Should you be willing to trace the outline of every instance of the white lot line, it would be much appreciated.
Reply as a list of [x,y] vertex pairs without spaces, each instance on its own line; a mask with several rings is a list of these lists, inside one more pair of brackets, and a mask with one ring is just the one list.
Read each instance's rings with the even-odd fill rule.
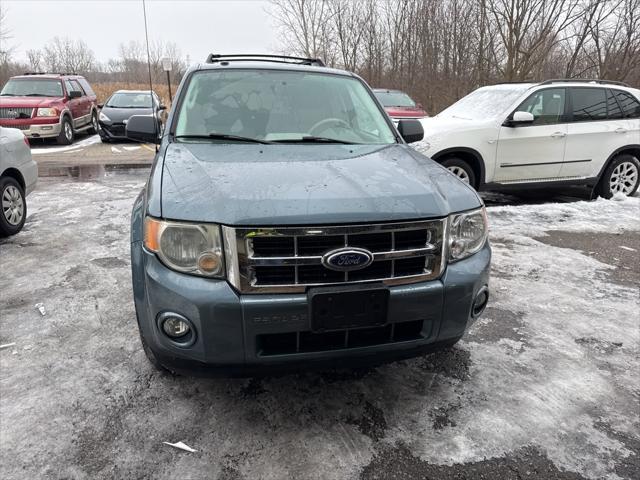
[[135,151],[140,149],[142,147],[138,146],[123,146],[122,148],[127,151]]
[[31,151],[32,155],[44,154],[49,153],[59,153],[68,151],[72,150],[76,150],[101,142],[98,134],[86,138],[71,145],[66,146],[62,146],[39,148],[32,148]]
[[122,150],[121,150],[114,146],[112,146],[111,149],[112,153],[122,153]]

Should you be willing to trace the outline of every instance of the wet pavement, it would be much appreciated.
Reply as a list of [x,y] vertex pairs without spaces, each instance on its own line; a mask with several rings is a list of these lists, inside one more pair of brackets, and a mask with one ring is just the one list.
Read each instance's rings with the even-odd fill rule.
[[[523,479],[638,478],[640,453],[639,276],[640,199],[587,202],[588,194],[540,193],[527,197],[486,194],[494,253],[490,307],[457,346],[439,353],[365,370],[328,371],[259,379],[197,379],[173,376],[152,370],[140,348],[131,295],[129,264],[129,217],[133,200],[144,184],[152,152],[141,161],[121,162],[109,146],[92,145],[79,152],[35,155],[47,175],[28,199],[29,215],[23,233],[0,241],[0,344],[16,344],[0,350],[0,477],[4,479],[109,479],[113,478],[266,479]],[[190,454],[162,444],[166,442],[184,442],[198,451]]]

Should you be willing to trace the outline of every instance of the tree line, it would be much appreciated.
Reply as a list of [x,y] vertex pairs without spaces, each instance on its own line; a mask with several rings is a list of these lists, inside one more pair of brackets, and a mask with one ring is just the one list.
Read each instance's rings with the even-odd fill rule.
[[[102,62],[97,61],[94,53],[82,39],[73,39],[65,37],[55,37],[40,49],[26,50],[26,62],[14,60],[12,48],[4,48],[10,41],[10,33],[2,29],[2,17],[0,12],[0,87],[12,76],[28,72],[76,73],[84,75],[90,82],[110,82],[132,84],[146,84],[149,80],[146,43],[135,41],[118,44],[118,57]],[[175,43],[156,40],[150,42],[149,53],[153,83],[166,82],[166,73],[163,69],[162,58],[170,58],[172,67],[170,74],[172,83],[177,86],[190,62],[189,57],[183,55]]]
[[424,105],[429,112],[436,113],[478,86],[503,82],[537,81],[553,78],[597,78],[622,81],[640,88],[640,0],[271,0],[270,12],[278,23],[283,51],[322,59],[329,65],[357,72],[374,87],[403,89]]

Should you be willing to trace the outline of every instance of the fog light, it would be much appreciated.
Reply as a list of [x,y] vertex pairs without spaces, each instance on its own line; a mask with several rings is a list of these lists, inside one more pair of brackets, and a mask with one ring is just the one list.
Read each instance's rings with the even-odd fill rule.
[[188,322],[181,318],[176,316],[168,316],[163,320],[162,327],[165,334],[174,339],[186,336],[190,332],[191,328]]
[[472,307],[472,317],[475,318],[479,317],[483,312],[488,302],[489,296],[488,288],[483,286],[477,294],[474,300]]

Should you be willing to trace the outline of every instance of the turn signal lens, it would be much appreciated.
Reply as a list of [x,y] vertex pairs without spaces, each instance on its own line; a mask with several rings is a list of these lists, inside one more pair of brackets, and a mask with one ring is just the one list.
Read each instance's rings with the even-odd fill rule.
[[160,230],[162,223],[155,219],[150,217],[146,217],[144,225],[144,246],[149,250],[155,253],[157,253],[159,249],[159,238]]

